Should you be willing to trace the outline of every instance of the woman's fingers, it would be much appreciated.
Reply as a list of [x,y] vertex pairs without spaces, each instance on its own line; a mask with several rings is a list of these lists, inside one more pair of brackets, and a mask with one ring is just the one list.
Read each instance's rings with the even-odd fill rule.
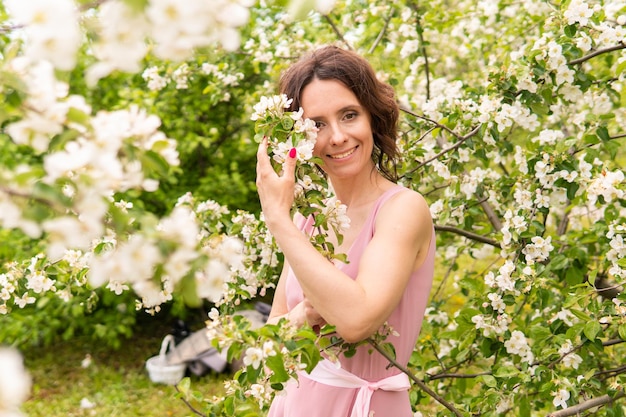
[[262,141],[259,144],[257,152],[257,183],[259,178],[268,168],[271,169],[271,164],[270,159],[268,153],[268,143],[267,138],[264,137]]

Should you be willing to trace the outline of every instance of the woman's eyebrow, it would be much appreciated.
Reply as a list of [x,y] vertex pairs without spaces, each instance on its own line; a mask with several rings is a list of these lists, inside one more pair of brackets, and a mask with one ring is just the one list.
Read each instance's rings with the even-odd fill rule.
[[[336,114],[340,114],[350,110],[362,110],[363,107],[359,104],[349,104],[337,110]],[[325,117],[323,116],[307,116],[305,117],[314,120],[322,119]]]

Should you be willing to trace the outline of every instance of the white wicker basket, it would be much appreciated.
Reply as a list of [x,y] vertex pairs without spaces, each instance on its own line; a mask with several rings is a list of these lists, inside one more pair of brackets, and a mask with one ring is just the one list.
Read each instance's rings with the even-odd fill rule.
[[158,356],[153,356],[146,361],[146,367],[151,380],[156,383],[160,383],[164,384],[173,385],[177,384],[183,377],[186,367],[186,363],[172,365],[168,364],[166,356],[168,348],[172,348],[175,346],[174,337],[171,335],[167,335],[162,342],[160,352]]

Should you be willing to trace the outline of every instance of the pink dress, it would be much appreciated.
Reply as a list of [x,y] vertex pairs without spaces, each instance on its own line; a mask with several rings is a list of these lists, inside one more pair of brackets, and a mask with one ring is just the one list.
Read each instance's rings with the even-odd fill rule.
[[[340,388],[324,384],[300,377],[298,381],[290,381],[283,392],[277,394],[271,406],[268,417],[349,417],[358,391],[354,388]],[[432,284],[434,271],[435,240],[433,231],[428,254],[423,264],[411,277],[405,292],[399,304],[387,321],[400,336],[389,336],[387,340],[394,344],[396,352],[396,360],[403,365],[407,364],[417,340]],[[356,354],[349,359],[339,355],[342,367],[353,374],[367,381],[378,381],[401,372],[393,366],[388,368],[389,362],[380,354],[367,345],[358,347]],[[348,252],[349,263],[340,266],[341,270],[354,279],[357,275],[357,271],[361,256],[374,234],[375,220],[380,207],[391,197],[406,188],[396,186],[387,191],[377,200],[362,229]],[[373,393],[370,405],[370,412],[374,410],[374,417],[413,417],[407,390],[400,392],[377,390]],[[303,298],[302,291],[293,271],[289,271],[285,287],[288,309],[293,309]],[[310,223],[303,225],[302,230],[310,229]]]

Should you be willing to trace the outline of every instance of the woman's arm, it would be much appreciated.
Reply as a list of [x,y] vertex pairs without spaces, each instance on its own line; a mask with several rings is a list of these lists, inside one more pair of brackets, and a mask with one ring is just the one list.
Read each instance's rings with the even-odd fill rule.
[[329,323],[336,326],[337,332],[348,342],[360,341],[376,332],[397,306],[405,290],[412,272],[420,265],[428,251],[432,233],[432,221],[427,204],[419,194],[411,192],[399,193],[386,202],[380,210],[376,222],[376,232],[363,254],[356,279],[352,279],[338,269],[312,246],[305,235],[290,221],[289,212],[293,199],[293,190],[295,161],[288,157],[284,167],[284,174],[279,176],[274,171],[270,164],[266,146],[263,142],[259,147],[257,170],[257,186],[267,224],[294,272],[307,298],[318,313]]
[[268,318],[267,323],[272,324],[276,324],[282,317],[286,317],[288,313],[288,308],[286,300],[285,284],[289,267],[286,261],[285,261],[273,298],[271,310]]
[[289,311],[286,299],[286,292],[285,288],[289,269],[289,264],[285,262],[275,291],[271,310],[267,322],[269,324],[276,324],[281,318],[285,318],[291,322],[294,326],[301,326],[307,322],[311,327],[324,325],[326,322],[315,309],[306,297],[290,311]]

